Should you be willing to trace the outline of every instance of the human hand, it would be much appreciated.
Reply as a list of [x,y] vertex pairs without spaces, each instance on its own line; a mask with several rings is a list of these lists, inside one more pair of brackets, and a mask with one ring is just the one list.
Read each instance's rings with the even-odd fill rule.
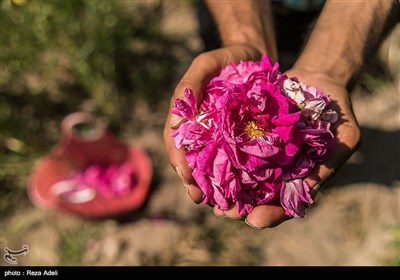
[[[330,96],[331,102],[329,106],[338,113],[339,120],[331,127],[335,137],[336,146],[330,158],[325,162],[316,165],[311,173],[305,179],[311,190],[311,195],[314,199],[322,185],[334,175],[347,160],[357,149],[361,140],[360,130],[353,112],[350,98],[346,87],[360,70],[366,58],[377,48],[391,28],[397,23],[398,11],[394,1],[377,1],[360,2],[356,1],[349,3],[341,1],[327,1],[316,22],[304,48],[293,69],[285,73],[290,77],[295,77],[310,86],[314,86]],[[254,208],[252,212],[246,217],[246,222],[250,225],[259,229],[275,226],[290,218],[285,215],[281,206],[263,205]],[[223,212],[215,208],[214,212],[219,216],[238,217],[236,209],[233,208],[231,212]]]
[[[339,119],[332,128],[336,138],[336,147],[330,159],[323,163],[316,165],[312,172],[305,180],[309,185],[311,189],[311,194],[314,199],[320,187],[329,178],[344,164],[353,152],[357,149],[360,139],[360,132],[356,120],[352,111],[351,104],[347,90],[338,82],[334,80],[327,75],[305,71],[298,68],[285,73],[290,77],[296,77],[301,81],[311,86],[315,86],[331,96],[331,108],[335,110],[339,115]],[[214,215],[221,217],[226,217],[234,219],[241,219],[245,218],[246,223],[253,227],[260,229],[277,226],[284,221],[290,218],[284,214],[284,209],[279,205],[268,204],[255,207],[251,213],[246,217],[240,216],[237,209],[233,204],[229,210],[223,211],[217,206],[214,206]],[[187,188],[189,194],[195,203],[200,203],[203,199],[203,195],[201,191],[197,186],[191,175],[191,170],[187,165],[185,157],[185,151],[180,150],[176,150],[171,136],[172,130],[169,124],[172,122],[172,127],[175,128],[179,126],[181,120],[169,115],[165,128],[164,135],[168,153],[171,163],[181,178],[183,183]],[[173,100],[177,97],[182,95],[183,90],[188,86],[192,88],[194,87],[184,83],[177,87]],[[197,100],[201,102],[201,86],[195,92],[200,95],[196,95]],[[198,65],[194,61],[191,67]],[[216,58],[220,58],[218,52]],[[203,85],[206,83],[201,83],[197,85]],[[211,76],[215,74],[209,73]]]
[[196,57],[181,80],[178,84],[172,96],[169,109],[164,128],[164,140],[165,146],[170,163],[180,178],[188,193],[191,198],[195,203],[199,203],[203,201],[203,194],[198,186],[192,176],[192,171],[188,165],[185,156],[186,151],[183,148],[178,150],[175,146],[174,141],[172,136],[173,130],[180,126],[183,120],[170,112],[174,104],[176,98],[184,99],[184,89],[191,88],[199,105],[202,100],[203,89],[212,77],[216,75],[226,66],[231,63],[238,63],[242,60],[260,60],[262,53],[252,46],[243,44],[238,44],[203,53]]
[[[339,118],[337,122],[333,124],[332,129],[335,136],[336,145],[330,158],[326,161],[315,166],[313,170],[305,179],[310,187],[311,196],[315,198],[321,186],[339,170],[340,168],[355,151],[359,146],[361,137],[360,130],[352,110],[351,102],[347,91],[344,86],[330,77],[324,74],[309,72],[305,70],[301,70],[297,69],[292,69],[286,73],[290,77],[296,77],[301,81],[307,84],[318,88],[330,96],[331,102],[330,107],[338,113]],[[255,228],[260,229],[276,226],[291,218],[285,215],[284,210],[280,205],[261,205],[254,208],[245,219],[246,223]],[[237,210],[234,206],[228,211],[222,211],[216,205],[213,210],[216,215],[221,217],[225,216],[230,218],[237,219],[241,218]]]

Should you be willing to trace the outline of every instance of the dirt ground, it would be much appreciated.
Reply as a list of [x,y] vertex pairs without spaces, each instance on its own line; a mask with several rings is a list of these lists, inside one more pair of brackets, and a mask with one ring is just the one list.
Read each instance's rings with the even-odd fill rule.
[[[148,123],[140,135],[135,135],[131,143],[144,147],[153,161],[155,175],[152,190],[144,207],[122,220],[89,221],[67,214],[39,209],[30,204],[20,208],[10,216],[1,218],[1,265],[7,264],[3,258],[5,246],[17,250],[24,244],[29,245],[29,255],[18,257],[18,265],[79,265],[102,266],[127,265],[131,266],[164,265],[178,266],[223,265],[299,266],[376,266],[399,263],[398,233],[400,225],[400,113],[400,71],[399,66],[400,40],[390,42],[390,65],[395,77],[393,82],[381,86],[376,92],[370,93],[357,89],[353,96],[353,106],[363,132],[363,145],[317,198],[315,205],[310,209],[306,219],[294,219],[284,223],[276,228],[260,231],[252,229],[242,222],[215,217],[209,207],[192,203],[167,161],[162,139],[163,118],[166,108],[160,108],[160,113],[154,113],[144,104],[138,104],[134,111],[135,120]],[[196,27],[192,13],[187,13],[180,21],[172,20],[174,14],[163,24],[166,31],[175,29],[175,25],[183,25],[182,34],[191,34]],[[198,42],[198,38],[193,38],[194,47]]]

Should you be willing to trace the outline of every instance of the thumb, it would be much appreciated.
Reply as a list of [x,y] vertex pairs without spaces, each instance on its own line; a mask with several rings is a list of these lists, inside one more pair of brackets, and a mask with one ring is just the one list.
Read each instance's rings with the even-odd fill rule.
[[191,169],[188,165],[185,155],[187,151],[183,148],[179,149],[175,148],[174,140],[172,135],[174,130],[178,128],[185,120],[178,116],[170,113],[176,99],[179,98],[184,99],[184,92],[186,88],[192,89],[198,105],[201,103],[203,97],[202,93],[205,86],[211,77],[215,75],[220,70],[213,57],[206,53],[204,53],[195,58],[177,86],[171,99],[169,110],[164,128],[163,138],[169,160],[171,165],[181,180],[192,200],[196,203],[200,203],[203,199],[203,194],[193,178]]

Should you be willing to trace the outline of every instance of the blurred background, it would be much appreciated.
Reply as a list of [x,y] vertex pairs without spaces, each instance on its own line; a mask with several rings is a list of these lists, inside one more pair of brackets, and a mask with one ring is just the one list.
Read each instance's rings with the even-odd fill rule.
[[[400,265],[400,108],[400,30],[398,26],[384,43],[376,60],[363,70],[360,82],[353,94],[353,105],[363,133],[363,145],[317,198],[306,219],[294,219],[275,228],[257,231],[238,221],[216,218],[207,206],[193,204],[169,164],[164,149],[162,131],[170,97],[174,87],[194,56],[204,49],[199,34],[196,1],[131,1],[71,0],[67,1],[35,0],[0,0],[0,239],[1,265],[7,265],[4,259],[5,247],[18,251],[25,244],[29,246],[29,254],[18,258],[18,265],[285,265]],[[76,111],[89,112],[107,118],[111,129],[121,140],[145,148],[153,163],[154,174],[150,193],[146,202],[140,209],[120,219],[90,220],[64,213],[37,208],[29,200],[26,189],[35,162],[57,144],[61,136],[60,123],[65,116]]]

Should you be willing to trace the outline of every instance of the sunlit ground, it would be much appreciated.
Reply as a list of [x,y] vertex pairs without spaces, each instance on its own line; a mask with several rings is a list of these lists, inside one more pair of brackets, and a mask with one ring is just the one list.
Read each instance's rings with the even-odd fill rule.
[[[194,56],[201,51],[202,45],[197,33],[197,24],[192,1],[73,1],[5,0],[1,2],[0,26],[1,30],[0,63],[0,222],[1,265],[5,263],[3,257],[5,246],[18,251],[24,244],[29,245],[29,255],[18,257],[18,265],[400,265],[400,176],[399,172],[400,112],[400,68],[400,28],[396,29],[393,37],[384,45],[379,63],[365,70],[353,96],[354,108],[364,134],[364,142],[362,147],[318,198],[305,220],[290,220],[277,228],[260,231],[251,229],[242,222],[216,218],[207,206],[192,203],[168,163],[162,141],[162,130],[170,95],[177,81]],[[121,220],[91,221],[67,214],[35,207],[28,198],[26,190],[33,166],[38,159],[49,152],[60,139],[60,122],[66,115],[76,111],[91,112],[107,119],[113,132],[122,140],[144,148],[151,158],[154,168],[152,190],[144,207]]]

